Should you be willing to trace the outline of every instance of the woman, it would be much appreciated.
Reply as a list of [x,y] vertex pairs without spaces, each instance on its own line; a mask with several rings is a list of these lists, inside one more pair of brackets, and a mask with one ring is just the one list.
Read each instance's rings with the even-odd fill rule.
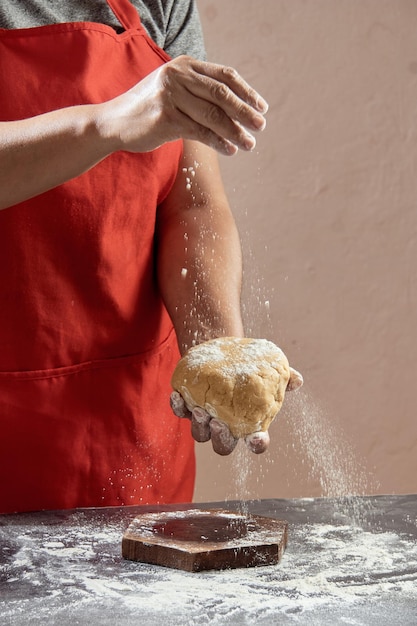
[[[264,128],[267,104],[235,71],[183,55],[173,60],[147,35],[136,8],[127,0],[55,2],[15,2],[1,9],[0,54],[0,227],[1,290],[0,325],[0,512],[92,506],[191,501],[195,471],[193,445],[188,420],[178,420],[169,409],[170,376],[179,357],[191,345],[219,335],[241,336],[240,295],[241,267],[239,240],[220,178],[215,151],[231,155],[239,149],[250,150],[256,145],[252,132]],[[201,31],[193,0],[162,2],[136,2],[150,32],[174,54],[189,52],[203,57],[202,43],[187,48]],[[229,433],[213,422],[212,443],[217,452],[228,453],[234,445]]]

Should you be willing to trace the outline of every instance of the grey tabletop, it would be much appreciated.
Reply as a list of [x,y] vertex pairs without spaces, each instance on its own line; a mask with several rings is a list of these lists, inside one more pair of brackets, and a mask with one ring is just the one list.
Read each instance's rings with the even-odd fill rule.
[[221,507],[289,521],[289,543],[279,565],[220,571],[192,573],[124,560],[121,556],[121,537],[132,519],[141,512],[165,510],[171,507],[131,507],[31,513],[0,516],[0,624],[13,626],[43,624],[157,625],[220,624],[287,624],[416,625],[417,620],[417,495],[336,499],[265,500],[241,503],[235,502],[177,506],[176,509]]

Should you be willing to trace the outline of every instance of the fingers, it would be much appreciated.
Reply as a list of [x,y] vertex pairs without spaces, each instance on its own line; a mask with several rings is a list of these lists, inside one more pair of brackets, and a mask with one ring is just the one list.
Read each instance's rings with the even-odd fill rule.
[[232,452],[238,443],[238,439],[234,438],[226,424],[214,418],[210,422],[210,426],[211,438],[213,449],[216,453],[223,456],[228,455]]
[[200,407],[195,407],[192,412],[192,425],[191,430],[193,438],[198,442],[205,442],[211,439],[213,448],[216,453],[222,455],[228,455],[233,451],[239,441],[232,436],[228,427],[225,423],[211,417],[205,410]]
[[173,412],[177,417],[186,418],[191,418],[191,413],[187,408],[185,402],[180,393],[173,391],[170,396],[170,405]]
[[266,451],[269,445],[270,441],[269,433],[261,431],[260,432],[256,432],[249,435],[245,438],[245,442],[247,446],[252,452],[256,454],[260,454]]
[[209,440],[211,436],[210,425],[211,416],[203,409],[199,407],[195,407],[192,412],[191,425],[191,430],[193,438],[198,442],[205,442]]
[[[232,156],[240,149],[250,149],[244,147],[247,138],[244,129],[236,129],[231,121],[226,119],[222,128],[222,124],[217,124],[216,129],[225,136],[222,136],[204,124],[210,124],[205,115],[200,109],[205,107],[197,98],[193,114],[196,119],[192,119],[180,111],[176,112],[180,119],[179,124],[182,130],[180,135],[185,139],[190,139],[204,144],[226,156]],[[254,139],[250,139],[251,145],[255,146]]]
[[179,123],[184,127],[188,127],[187,131],[190,139],[197,139],[226,154],[233,154],[237,149],[252,150],[257,143],[251,131],[258,131],[263,129],[266,123],[264,115],[269,107],[265,101],[234,69],[211,63],[202,62],[183,56],[165,65],[165,87],[171,98],[171,104],[181,119]]
[[187,407],[186,403],[180,393],[176,391],[173,391],[170,396],[170,405],[173,412],[177,417],[183,418],[187,418],[191,420],[191,433],[196,442],[205,442],[211,439],[210,423],[211,417],[203,408],[195,407],[191,412]]
[[303,384],[303,376],[296,370],[290,367],[290,378],[287,385],[287,391],[293,391],[299,389]]
[[201,100],[207,103],[204,111],[208,120],[215,123],[224,120],[223,115],[244,127],[254,131],[264,130],[266,123],[264,115],[267,109],[266,102],[262,111],[257,107],[260,97],[233,69],[211,64],[203,64],[193,68],[197,70],[189,76],[185,86],[189,92]]
[[[175,391],[171,393],[170,400],[171,409],[176,416],[182,418],[187,418],[191,420],[191,432],[195,441],[200,442],[208,442],[211,438],[213,450],[218,454],[224,456],[229,455],[235,448],[238,442],[237,438],[233,437],[227,425],[221,421],[211,417],[209,413],[200,407],[196,407],[190,412],[184,400],[179,392]],[[256,454],[262,453],[266,451],[270,442],[269,433],[260,431],[249,435],[245,438],[245,442],[249,450]]]
[[204,100],[199,99],[190,94],[184,95],[184,98],[180,98],[183,108],[186,109],[190,106],[190,113],[193,118],[184,119],[182,124],[188,133],[190,138],[201,142],[227,155],[231,155],[235,153],[240,149],[247,151],[254,149],[256,141],[253,135],[246,131],[244,127],[232,119],[220,108]]
[[[213,63],[198,61],[194,61],[194,69],[201,74],[214,80],[218,83],[226,86],[244,102],[248,104],[253,109],[262,113],[266,113],[268,109],[268,105],[261,95],[252,88],[239,74],[234,68],[229,67]],[[214,96],[221,100],[224,95],[224,90],[218,88],[214,92]]]
[[193,438],[198,442],[205,442],[211,439],[213,450],[220,455],[228,455],[233,451],[239,441],[232,436],[228,427],[225,423],[211,417],[208,412],[200,407],[195,407],[192,412],[191,429]]
[[212,418],[205,410],[200,407],[196,407],[191,411],[188,409],[185,401],[179,392],[173,391],[170,396],[170,405],[173,412],[177,417],[183,418],[187,418],[191,420],[191,432],[195,441],[200,442],[207,442],[211,437],[210,422]]

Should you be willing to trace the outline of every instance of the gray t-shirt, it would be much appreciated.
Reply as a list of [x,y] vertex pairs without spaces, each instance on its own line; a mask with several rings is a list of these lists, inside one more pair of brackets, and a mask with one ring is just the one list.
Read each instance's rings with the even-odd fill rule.
[[[137,8],[143,25],[151,38],[172,57],[187,54],[196,58],[206,59],[202,32],[197,8],[194,0],[132,0],[132,4]],[[93,21],[106,24],[119,31],[123,28],[105,0],[11,0],[0,4],[0,28],[12,29],[17,28],[27,28],[55,23],[66,22]]]

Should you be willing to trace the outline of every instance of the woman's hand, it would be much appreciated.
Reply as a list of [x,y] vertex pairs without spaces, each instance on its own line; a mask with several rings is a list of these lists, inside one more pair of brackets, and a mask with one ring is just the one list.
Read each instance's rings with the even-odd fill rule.
[[135,152],[147,152],[175,139],[192,139],[211,147],[223,154],[232,155],[239,149],[250,150],[255,146],[254,131],[264,129],[267,104],[233,69],[219,65],[198,61],[189,57],[181,56],[161,66],[128,91],[106,102],[66,107],[26,119],[0,123],[0,210],[42,193],[84,173],[112,153],[121,150]]
[[[211,439],[213,450],[220,455],[229,455],[237,445],[238,439],[232,435],[227,425],[220,420],[211,417],[207,411],[200,407],[195,407],[191,412],[187,407],[185,402],[179,392],[175,391],[171,394],[170,400],[172,411],[179,417],[191,419],[191,430],[193,438],[198,442],[205,442]],[[268,431],[257,431],[245,437],[245,442],[248,447],[253,453],[258,454],[265,452],[269,446],[270,440]],[[303,383],[302,375],[294,369],[290,367],[290,378],[287,385],[287,391],[292,391],[301,387]]]
[[234,154],[239,149],[252,150],[256,143],[252,132],[262,130],[265,126],[264,116],[268,107],[265,101],[233,68],[211,63],[199,61],[187,56],[181,56],[158,68],[127,92],[101,105],[100,120],[102,133],[112,138],[115,143],[111,150],[124,150],[138,152],[150,151],[165,143],[179,138],[197,140],[226,155]]

